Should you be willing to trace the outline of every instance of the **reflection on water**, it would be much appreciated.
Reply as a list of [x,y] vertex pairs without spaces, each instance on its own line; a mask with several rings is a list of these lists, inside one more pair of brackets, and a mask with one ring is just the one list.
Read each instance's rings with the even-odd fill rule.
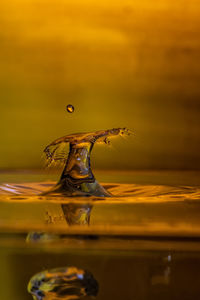
[[88,204],[76,204],[71,203],[67,204],[62,204],[61,206],[63,210],[64,215],[66,220],[69,225],[89,225],[90,221],[90,216],[92,208],[92,205]]
[[[56,182],[31,182],[22,184],[3,184],[0,186],[1,212],[1,225],[5,228],[12,228],[28,232],[33,231],[54,231],[54,228],[63,234],[67,234],[73,232],[87,231],[87,234],[98,233],[120,234],[174,236],[199,236],[200,232],[200,210],[198,209],[200,202],[200,188],[197,186],[183,186],[127,184],[107,183],[103,185],[114,197],[76,197],[70,198],[60,195],[56,197],[51,195],[41,196],[42,191],[49,190]],[[76,224],[77,226],[79,222],[86,225],[90,223],[90,226],[79,226],[79,229],[68,225]],[[73,211],[72,207],[77,209]],[[73,206],[68,204],[73,203]]]
[[[52,217],[50,212],[47,209],[46,213],[46,217],[45,221],[47,224],[51,224],[55,225],[57,224],[55,223],[64,218],[69,226],[74,225],[82,225],[80,226],[89,225],[90,223],[90,216],[92,208],[92,204],[84,204],[71,203],[67,204],[61,204],[60,206],[63,212],[63,216],[60,216],[60,218],[55,217]],[[32,231],[28,233],[26,240],[28,242],[46,242],[60,239],[61,238],[65,238],[65,235],[60,236],[55,234],[44,232],[32,232]]]
[[[59,181],[52,189],[48,191],[43,193],[43,195],[50,194],[61,194],[65,196],[89,196],[91,195],[103,197],[108,197],[112,195],[108,192],[107,192],[105,188],[98,183],[93,174],[91,169],[90,160],[90,155],[95,143],[99,143],[102,142],[109,145],[110,141],[107,139],[115,136],[130,135],[130,131],[125,128],[113,128],[113,129],[97,131],[96,132],[82,133],[73,134],[65,136],[54,141],[50,144],[43,150],[46,155],[48,165],[51,165],[52,163],[59,162],[65,163],[65,166],[63,172]],[[66,151],[68,142],[69,144],[69,154],[67,155]]]
[[[3,265],[0,271],[1,282],[8,282],[7,286],[2,287],[3,294],[2,299],[29,300],[32,296],[26,292],[26,286],[32,276],[38,272],[45,273],[52,273],[52,269],[63,266],[73,266],[82,270],[90,270],[98,281],[100,288],[97,296],[98,300],[122,299],[149,300],[159,300],[198,299],[200,292],[199,278],[200,274],[199,236],[200,232],[199,186],[118,184],[112,182],[102,185],[114,196],[109,198],[91,197],[79,197],[69,198],[60,196],[56,197],[50,195],[40,196],[42,192],[51,188],[55,182],[45,182],[18,184],[1,184],[1,228],[22,232],[21,239],[15,236],[16,240],[9,241],[7,234],[5,240],[5,249],[0,250],[0,258]],[[42,277],[35,276],[35,294],[31,293],[36,299],[63,299],[78,298],[82,291],[87,292],[83,281],[79,282],[76,294],[67,294],[58,296],[57,291],[65,290],[64,286],[57,287],[54,280],[49,277],[49,281],[37,283]],[[25,243],[26,234],[31,231],[29,238],[30,243]],[[193,233],[197,238],[193,241]],[[32,287],[30,282],[28,291]],[[89,238],[95,236],[99,238]],[[88,298],[89,294],[84,296]]]
[[172,257],[171,254],[169,254],[163,258],[160,263],[161,264],[155,264],[155,265],[151,270],[151,285],[168,285],[170,284],[171,270],[171,261]]
[[[120,300],[124,299],[147,300],[177,300],[182,299],[186,300],[199,299],[200,289],[199,281],[200,275],[200,256],[199,252],[185,251],[185,243],[178,244],[183,251],[175,251],[172,244],[171,251],[159,250],[159,246],[152,251],[148,246],[148,242],[144,241],[139,243],[139,248],[136,250],[133,242],[133,247],[131,251],[127,249],[123,252],[118,248],[119,243],[123,245],[123,239],[118,242],[113,241],[113,246],[109,250],[101,247],[98,241],[85,240],[80,243],[84,243],[85,249],[79,249],[80,241],[78,241],[77,246],[71,249],[68,247],[63,248],[61,242],[58,250],[54,251],[52,244],[40,248],[30,247],[25,250],[13,249],[11,254],[9,250],[9,260],[6,265],[8,269],[0,269],[0,275],[4,276],[2,281],[1,292],[6,289],[6,279],[5,274],[9,271],[10,279],[7,284],[7,294],[10,289],[13,290],[9,297],[1,297],[2,300],[8,300],[12,299],[21,300],[29,300],[33,297],[27,293],[27,285],[31,278],[35,278],[36,291],[43,292],[46,286],[46,299],[59,299],[54,289],[54,275],[50,274],[45,287],[45,282],[38,282],[46,276],[36,276],[48,270],[46,274],[53,273],[53,269],[62,266],[72,266],[82,270],[89,270],[98,282],[99,288],[96,300]],[[87,288],[91,291],[90,295],[95,295],[96,285],[88,278],[85,283],[79,281],[78,288]],[[168,263],[166,259],[169,254],[172,256],[172,261]],[[63,283],[59,274],[57,284]],[[4,256],[1,255],[2,260],[7,254],[6,248]],[[169,248],[169,244],[165,243],[166,249]],[[60,288],[65,289],[61,284]],[[63,300],[68,298],[61,297]],[[29,283],[29,292],[31,287]],[[85,299],[89,299],[89,295]]]
[[68,300],[75,299],[79,299],[85,296],[96,296],[98,292],[98,284],[96,280],[90,272],[81,269],[77,269],[76,267],[68,267],[64,268],[59,268],[43,271],[33,276],[30,281],[28,285],[28,292],[33,295],[33,299],[38,300],[49,300],[64,299]]

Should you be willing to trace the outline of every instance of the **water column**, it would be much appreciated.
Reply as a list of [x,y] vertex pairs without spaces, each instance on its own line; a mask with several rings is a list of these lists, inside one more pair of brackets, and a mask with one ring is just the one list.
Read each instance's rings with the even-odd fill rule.
[[61,189],[63,193],[66,192],[76,195],[80,192],[82,196],[84,193],[89,195],[100,196],[110,196],[110,194],[98,183],[93,174],[91,169],[90,162],[90,154],[93,148],[94,143],[90,142],[86,142],[78,144],[74,143],[70,143],[70,148],[68,158],[62,174],[59,182],[58,183],[59,189]]

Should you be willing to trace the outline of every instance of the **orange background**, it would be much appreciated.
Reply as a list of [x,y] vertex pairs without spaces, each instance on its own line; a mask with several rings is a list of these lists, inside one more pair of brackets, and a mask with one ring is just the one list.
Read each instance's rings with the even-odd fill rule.
[[[0,168],[39,168],[41,164],[41,153],[46,144],[59,137],[70,133],[128,126],[135,131],[136,137],[125,140],[121,139],[113,141],[112,147],[98,145],[94,148],[92,163],[96,168],[111,169],[200,169],[200,24],[200,8],[199,1],[170,0],[150,1],[119,1],[43,0],[38,1],[24,0],[0,0],[0,86],[1,112],[0,125],[1,131]],[[69,102],[75,106],[75,111],[72,115],[66,112],[65,107]]]

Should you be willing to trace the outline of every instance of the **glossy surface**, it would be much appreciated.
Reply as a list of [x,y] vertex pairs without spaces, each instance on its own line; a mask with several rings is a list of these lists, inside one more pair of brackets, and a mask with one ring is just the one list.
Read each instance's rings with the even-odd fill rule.
[[199,251],[195,251],[195,243],[187,242],[159,242],[136,240],[131,241],[117,240],[105,241],[97,240],[76,238],[74,241],[67,239],[63,247],[63,242],[55,244],[55,241],[44,245],[39,244],[32,246],[27,246],[19,241],[12,242],[12,246],[8,242],[1,243],[0,255],[1,261],[0,279],[2,284],[0,293],[2,299],[31,300],[32,296],[27,291],[27,285],[33,275],[39,272],[65,266],[75,266],[79,269],[85,269],[90,271],[98,282],[99,286],[99,291],[96,297],[97,300],[106,300],[115,299],[115,300],[128,299],[145,300],[150,299],[163,300],[193,299],[198,298],[200,291],[199,279],[200,277],[200,258]]
[[[39,296],[43,299],[63,299],[56,293],[63,290],[62,274],[72,266],[78,270],[88,270],[98,283],[99,289],[96,300],[119,300],[123,299],[150,300],[161,300],[198,299],[200,292],[199,284],[200,272],[200,213],[198,208],[200,202],[198,182],[198,173],[155,173],[151,172],[137,173],[124,172],[123,174],[103,173],[97,171],[98,178],[107,178],[110,182],[102,183],[104,187],[115,196],[111,198],[80,198],[41,196],[41,192],[47,190],[54,185],[53,181],[44,181],[44,174],[35,174],[31,172],[24,174],[2,174],[0,188],[0,259],[1,263],[0,278],[1,285],[0,294],[2,299],[28,300],[32,297],[27,291],[28,282],[30,291],[33,285],[36,291],[42,292]],[[74,299],[78,299],[86,292],[84,283],[80,291],[76,289],[70,289],[66,286],[65,300],[73,294]],[[46,285],[40,281],[41,277],[48,278]],[[133,182],[133,178],[136,183],[116,183],[121,181],[128,182]],[[2,178],[7,178],[7,182],[2,183]],[[45,178],[50,179],[53,175],[48,177],[46,173]],[[55,268],[61,271],[51,272]],[[29,282],[33,276],[34,283]]]
[[[121,180],[138,182],[137,184],[125,183],[104,183],[103,186],[114,196],[110,198],[93,197],[89,198],[82,197],[75,198],[48,195],[44,196],[39,195],[48,190],[56,183],[51,181],[16,183],[10,182],[0,184],[1,201],[0,203],[1,211],[1,229],[15,231],[46,231],[72,234],[77,233],[93,233],[101,235],[116,235],[121,234],[126,235],[147,236],[200,237],[200,212],[198,208],[200,201],[200,190],[198,186],[199,174],[190,172],[184,174],[180,173],[150,173],[129,173],[101,173],[97,172],[98,177],[107,179],[112,182]],[[38,174],[35,178],[32,173],[19,176],[21,182],[23,179],[30,180],[40,178],[44,180],[44,175]],[[90,226],[70,226],[69,223],[87,224],[90,218]],[[53,177],[46,174],[46,179]],[[6,177],[3,173],[2,178]]]
[[98,284],[91,273],[75,267],[58,268],[44,271],[34,275],[30,280],[28,284],[28,292],[32,294],[34,300],[42,300],[46,299],[47,300],[64,299],[66,300],[79,299],[86,296],[96,296],[98,292]]

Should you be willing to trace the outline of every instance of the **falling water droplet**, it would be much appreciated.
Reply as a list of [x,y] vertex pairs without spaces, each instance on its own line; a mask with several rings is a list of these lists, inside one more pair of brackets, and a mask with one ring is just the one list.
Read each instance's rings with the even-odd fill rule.
[[66,107],[66,109],[69,113],[73,113],[74,111],[74,106],[70,104],[69,103]]

